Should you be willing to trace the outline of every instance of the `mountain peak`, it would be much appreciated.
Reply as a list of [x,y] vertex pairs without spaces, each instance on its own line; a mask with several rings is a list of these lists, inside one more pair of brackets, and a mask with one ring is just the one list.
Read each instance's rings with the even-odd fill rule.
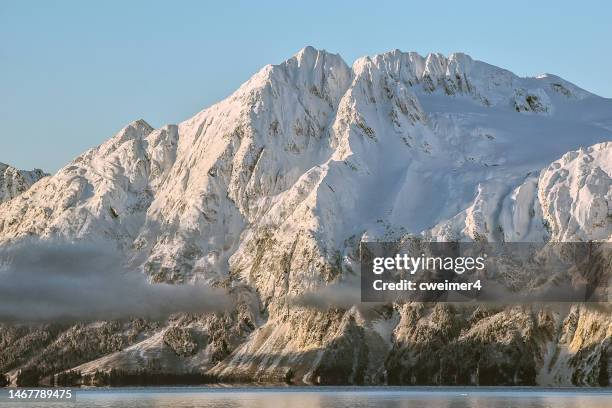
[[339,54],[331,53],[325,50],[319,50],[311,46],[306,46],[299,51],[290,58],[279,65],[279,66],[292,67],[309,70],[324,69],[348,70],[350,69],[346,63]]
[[128,126],[141,127],[150,128],[152,129],[151,125],[143,119],[141,118],[131,122]]
[[319,50],[313,47],[314,46],[307,45],[296,53],[294,56],[298,59],[307,58],[311,58],[315,56],[321,52],[326,52],[323,50],[319,51]]
[[120,130],[113,138],[116,141],[123,141],[145,136],[152,132],[155,129],[150,125],[143,119],[139,119],[131,122]]
[[338,54],[334,54],[327,51],[323,49],[317,49],[312,46],[308,45],[303,48],[291,57],[295,58],[299,61],[311,61],[326,56],[342,58]]
[[38,169],[33,169],[32,171],[20,170],[10,165],[0,162],[0,203],[7,201],[19,195],[30,188],[35,183],[42,178],[49,175]]

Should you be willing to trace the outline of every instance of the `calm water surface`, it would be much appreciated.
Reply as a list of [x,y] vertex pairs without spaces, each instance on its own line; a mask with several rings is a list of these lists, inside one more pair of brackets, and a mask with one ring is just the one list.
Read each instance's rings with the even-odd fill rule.
[[127,388],[76,390],[77,402],[51,403],[8,402],[4,399],[0,407],[31,408],[35,407],[110,408],[199,408],[363,408],[367,407],[394,408],[514,408],[612,408],[612,389],[581,389],[485,388],[444,388],[440,387],[424,388],[382,387],[370,388],[337,387],[249,388],[167,387],[148,387],[144,388]]

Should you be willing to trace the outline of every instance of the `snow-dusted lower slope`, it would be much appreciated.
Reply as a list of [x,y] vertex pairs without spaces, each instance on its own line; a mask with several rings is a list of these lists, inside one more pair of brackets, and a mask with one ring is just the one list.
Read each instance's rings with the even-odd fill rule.
[[28,189],[35,183],[42,178],[48,175],[38,168],[31,171],[19,170],[9,165],[0,162],[0,203],[10,200]]
[[[207,317],[181,325],[203,349],[183,359],[186,367],[198,366],[228,378],[283,378],[290,374],[308,382],[368,382],[383,382],[394,371],[398,382],[409,382],[401,373],[409,366],[383,367],[377,364],[401,345],[407,335],[401,323],[415,319],[444,327],[455,311],[412,310],[398,305],[393,311],[370,314],[356,310],[325,312],[304,309],[290,303],[296,295],[358,274],[358,243],[364,239],[392,239],[409,234],[440,240],[544,241],[549,240],[611,240],[610,171],[612,128],[612,101],[589,93],[552,74],[526,79],[463,54],[422,56],[398,51],[358,59],[351,68],[338,56],[308,47],[281,64],[266,66],[227,98],[179,124],[153,129],[142,120],[131,123],[106,143],[79,156],[53,176],[36,183],[30,190],[0,205],[0,243],[28,236],[113,242],[134,268],[143,270],[153,281],[182,282],[202,280],[231,289],[239,305],[233,313],[218,319]],[[358,359],[366,355],[362,372],[335,370],[334,362],[348,365],[332,350],[342,350]],[[90,370],[138,355],[138,345],[85,367]],[[162,331],[144,340],[143,347],[157,357],[164,346]],[[474,326],[478,320],[463,316],[457,326],[472,330],[466,341],[478,343],[482,332]],[[519,324],[535,324],[528,310]],[[293,361],[299,372],[286,373]],[[543,362],[538,354],[533,360],[535,368]],[[499,336],[513,336],[515,326]],[[563,316],[550,317],[559,327]],[[504,321],[504,310],[495,318]],[[541,332],[553,337],[553,329]]]

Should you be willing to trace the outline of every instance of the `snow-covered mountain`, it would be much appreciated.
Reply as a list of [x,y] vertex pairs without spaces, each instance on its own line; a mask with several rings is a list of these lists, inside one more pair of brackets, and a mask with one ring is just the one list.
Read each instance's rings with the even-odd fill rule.
[[[82,154],[51,177],[44,178],[25,192],[0,205],[0,244],[28,236],[110,242],[121,250],[134,268],[141,269],[155,282],[186,282],[202,280],[231,289],[237,298],[236,310],[224,317],[181,318],[138,343],[80,367],[84,372],[115,367],[132,368],[145,357],[160,359],[164,370],[197,367],[227,379],[290,379],[294,381],[330,383],[417,383],[441,381],[440,372],[415,373],[417,359],[408,348],[438,341],[438,330],[461,347],[480,343],[488,326],[499,327],[500,361],[514,361],[508,350],[516,345],[531,357],[524,365],[534,372],[516,383],[535,383],[547,355],[557,349],[571,315],[573,332],[562,338],[571,343],[579,326],[590,333],[573,351],[605,354],[610,347],[612,315],[597,316],[598,328],[592,328],[594,312],[578,307],[564,314],[557,311],[503,310],[482,312],[454,310],[451,306],[427,307],[402,305],[372,312],[355,308],[320,311],[292,305],[291,298],[345,279],[358,271],[358,243],[364,239],[393,239],[409,234],[436,240],[548,241],[612,240],[612,101],[590,93],[552,74],[527,79],[459,53],[450,55],[392,52],[358,59],[350,68],[339,56],[307,47],[285,62],[264,67],[229,97],[179,124],[154,129],[141,119],[128,125],[107,142]],[[200,346],[183,358],[161,358],[177,335]],[[565,368],[556,374],[539,375],[539,383],[595,383],[592,378],[569,378]],[[502,374],[498,383],[510,383],[511,375]]]
[[35,169],[31,171],[19,170],[9,165],[0,162],[0,203],[10,200],[28,189],[36,182],[48,174],[39,169]]

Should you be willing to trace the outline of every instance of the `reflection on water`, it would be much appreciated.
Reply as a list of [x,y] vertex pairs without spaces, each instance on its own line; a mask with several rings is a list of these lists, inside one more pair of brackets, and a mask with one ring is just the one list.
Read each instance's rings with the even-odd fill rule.
[[16,406],[24,408],[36,407],[109,408],[125,407],[130,408],[283,408],[363,408],[367,407],[394,408],[514,408],[612,408],[612,389],[604,390],[581,390],[577,389],[557,390],[548,389],[456,388],[398,388],[394,387],[362,388],[340,387],[318,388],[202,388],[196,387],[178,388],[132,388],[81,390],[77,391],[77,402],[55,403],[18,403],[0,402],[1,408]]

